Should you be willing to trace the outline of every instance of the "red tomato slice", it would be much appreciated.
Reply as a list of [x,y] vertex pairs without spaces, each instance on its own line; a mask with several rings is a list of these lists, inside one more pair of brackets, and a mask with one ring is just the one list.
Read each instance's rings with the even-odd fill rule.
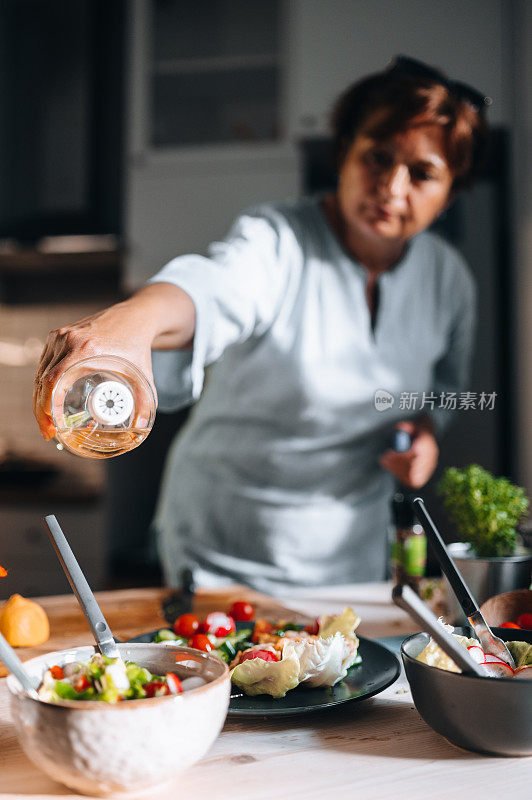
[[211,612],[205,619],[202,625],[202,629],[203,633],[211,634],[217,637],[222,637],[227,636],[236,630],[234,619],[223,612]]
[[236,621],[249,621],[255,618],[255,609],[253,605],[245,600],[240,601],[235,601],[231,606],[229,612],[229,616],[233,618]]
[[167,673],[165,677],[170,690],[171,694],[179,694],[183,692],[181,681],[178,676],[173,673]]
[[166,682],[160,681],[151,681],[144,684],[143,687],[146,692],[146,696],[149,698],[157,696],[162,696],[170,694],[170,689]]
[[528,630],[532,630],[532,613],[523,613],[517,618],[516,622],[520,627]]
[[258,650],[253,650],[245,651],[241,656],[240,663],[249,660],[259,659],[270,662],[276,662],[280,660],[276,653],[270,651],[257,649]]
[[180,616],[174,621],[173,629],[176,635],[186,638],[190,638],[199,630],[200,624],[200,620],[195,615],[188,613]]
[[188,643],[190,647],[206,652],[213,651],[214,647],[206,634],[200,633],[196,633],[191,638]]
[[511,622],[505,622],[500,625],[500,627],[507,628],[517,629],[521,629],[521,626],[515,623]]
[[64,674],[63,669],[61,666],[55,665],[50,668],[50,672],[52,676],[55,680],[60,680],[64,678]]
[[63,667],[58,667],[56,663],[56,665],[52,667],[50,667],[50,672],[54,680],[58,681],[62,680],[65,676],[64,672],[63,671]]
[[73,687],[76,692],[80,693],[87,690],[91,686],[90,682],[85,674],[81,674],[73,683]]

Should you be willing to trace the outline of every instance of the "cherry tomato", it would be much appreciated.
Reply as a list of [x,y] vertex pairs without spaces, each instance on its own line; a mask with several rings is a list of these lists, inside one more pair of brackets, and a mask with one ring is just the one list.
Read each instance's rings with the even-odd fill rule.
[[197,632],[200,626],[200,620],[194,615],[189,612],[178,617],[175,621],[173,627],[174,633],[185,638],[190,638]]
[[178,676],[173,673],[167,673],[165,677],[171,694],[179,694],[183,692],[181,681]]
[[234,619],[223,612],[212,612],[205,618],[201,629],[203,633],[211,634],[217,637],[222,637],[227,636],[236,630]]
[[50,668],[50,672],[52,676],[55,680],[60,680],[64,678],[64,673],[62,667],[57,665],[55,665]]
[[246,651],[241,655],[240,663],[249,660],[259,659],[270,662],[276,662],[280,660],[277,654],[270,651],[257,649],[258,650],[254,650]]
[[523,613],[516,619],[517,623],[520,627],[528,630],[532,630],[532,613]]
[[170,689],[165,681],[154,681],[146,682],[143,686],[144,689],[148,698],[158,696],[162,696],[170,694]]
[[85,674],[81,674],[73,683],[73,687],[76,692],[80,693],[87,690],[91,686],[90,682]]
[[191,638],[188,643],[190,647],[206,652],[213,651],[214,647],[207,635],[200,633],[195,633]]
[[512,622],[505,622],[500,625],[500,627],[507,628],[517,629],[521,629],[520,625],[517,624]]
[[253,605],[245,600],[236,601],[230,606],[229,615],[236,621],[248,621],[254,619],[255,613],[255,609]]

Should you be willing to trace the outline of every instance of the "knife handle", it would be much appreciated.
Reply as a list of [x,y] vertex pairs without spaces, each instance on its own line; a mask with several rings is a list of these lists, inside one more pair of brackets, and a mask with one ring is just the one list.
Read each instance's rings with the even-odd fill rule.
[[193,574],[192,570],[188,567],[184,567],[181,572],[181,588],[182,594],[190,597],[194,595],[195,589]]

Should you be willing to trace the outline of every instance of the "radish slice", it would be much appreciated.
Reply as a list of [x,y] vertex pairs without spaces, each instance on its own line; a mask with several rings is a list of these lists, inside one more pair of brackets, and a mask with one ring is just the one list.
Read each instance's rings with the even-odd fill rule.
[[504,678],[513,677],[514,673],[511,667],[503,662],[496,662],[492,661],[482,663],[479,665],[487,677]]
[[471,645],[467,648],[470,655],[473,660],[477,663],[482,663],[486,660],[484,652],[480,646]]
[[514,677],[524,679],[532,679],[532,666],[528,665],[524,665],[515,670]]
[[507,663],[504,660],[492,654],[486,653],[484,659],[485,662],[490,663]]

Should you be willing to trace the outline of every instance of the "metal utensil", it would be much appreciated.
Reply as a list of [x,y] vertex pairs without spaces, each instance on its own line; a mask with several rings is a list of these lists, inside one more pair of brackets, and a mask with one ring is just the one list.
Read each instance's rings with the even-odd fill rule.
[[396,585],[391,592],[394,603],[406,611],[421,627],[424,631],[430,633],[431,637],[465,674],[471,673],[484,678],[485,674],[471,657],[466,649],[461,645],[446,631],[444,627],[410,587],[402,585]]
[[498,637],[494,635],[484,618],[477,603],[473,597],[450,555],[436,526],[429,514],[422,499],[418,497],[413,500],[414,510],[428,537],[435,551],[438,561],[452,588],[463,611],[480,641],[485,652],[498,657],[512,668],[516,668],[515,662],[505,643]]
[[116,658],[120,657],[114,638],[99,606],[55,516],[50,514],[43,519],[57,555],[74,593],[88,622],[101,653],[110,658]]
[[195,590],[192,569],[186,567],[181,570],[180,585],[180,590],[172,593],[162,601],[162,610],[166,621],[172,625],[179,616],[183,614],[192,612],[194,593]]
[[26,670],[22,662],[12,647],[8,643],[1,633],[0,635],[0,658],[4,664],[19,681],[27,693],[34,699],[38,699],[37,689],[40,683],[38,679],[30,675]]

